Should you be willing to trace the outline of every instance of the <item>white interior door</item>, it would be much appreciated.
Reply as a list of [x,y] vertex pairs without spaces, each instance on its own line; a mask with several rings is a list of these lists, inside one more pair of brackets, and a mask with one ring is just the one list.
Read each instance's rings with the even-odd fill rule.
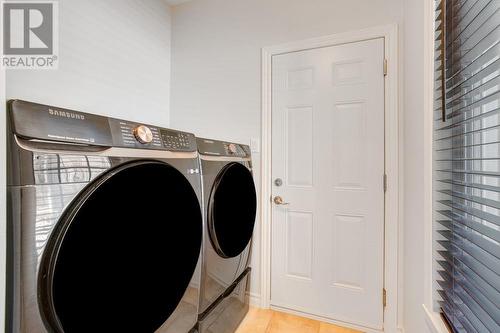
[[[384,213],[384,76],[383,72],[384,39],[364,41],[273,56],[272,125],[272,160],[273,196],[278,203],[273,203],[272,241],[271,304],[320,316],[376,329],[383,327]],[[281,187],[275,184],[278,179],[282,180]],[[280,196],[285,204],[279,204]]]

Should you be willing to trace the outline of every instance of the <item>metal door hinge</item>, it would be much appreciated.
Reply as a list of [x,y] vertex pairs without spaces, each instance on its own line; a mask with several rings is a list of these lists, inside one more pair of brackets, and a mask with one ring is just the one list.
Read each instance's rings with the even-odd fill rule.
[[384,192],[387,192],[388,184],[388,179],[387,174],[384,174],[383,177],[383,188]]
[[384,76],[387,76],[388,70],[388,63],[387,59],[384,59],[383,64],[383,72]]
[[383,288],[383,306],[386,307],[387,303],[387,292],[385,288]]

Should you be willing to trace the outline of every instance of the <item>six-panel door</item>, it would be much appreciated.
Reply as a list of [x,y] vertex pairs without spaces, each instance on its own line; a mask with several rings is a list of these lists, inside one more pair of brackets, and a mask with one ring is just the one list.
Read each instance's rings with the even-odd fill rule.
[[[382,301],[384,257],[384,191],[383,187],[384,163],[384,39],[376,39],[273,56],[272,156],[273,196],[280,196],[287,205],[273,203],[272,234],[272,261],[271,304],[357,325],[378,329],[383,328],[383,306]],[[282,186],[277,186],[273,181],[278,178],[282,179]]]

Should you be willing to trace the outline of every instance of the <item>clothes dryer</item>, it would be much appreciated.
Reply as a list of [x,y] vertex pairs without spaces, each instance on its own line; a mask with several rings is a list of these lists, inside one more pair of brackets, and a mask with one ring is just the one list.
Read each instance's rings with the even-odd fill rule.
[[200,333],[209,332],[225,333],[234,331],[248,310],[249,274],[250,270],[249,263],[252,236],[255,222],[257,202],[254,182],[252,174],[252,165],[250,149],[247,145],[208,139],[197,138],[201,169],[203,194],[204,230],[202,273],[200,300],[200,320],[199,327]]

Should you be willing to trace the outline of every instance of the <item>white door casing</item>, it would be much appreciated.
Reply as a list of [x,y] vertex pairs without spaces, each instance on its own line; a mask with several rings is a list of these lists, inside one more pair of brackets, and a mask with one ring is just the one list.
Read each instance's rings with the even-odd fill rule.
[[272,180],[282,178],[283,186],[272,186],[272,195],[282,197],[289,205],[273,205],[271,241],[272,245],[271,304],[372,329],[383,329],[382,289],[384,285],[384,193],[383,178],[385,170],[384,161],[384,38],[370,40],[272,56]]

